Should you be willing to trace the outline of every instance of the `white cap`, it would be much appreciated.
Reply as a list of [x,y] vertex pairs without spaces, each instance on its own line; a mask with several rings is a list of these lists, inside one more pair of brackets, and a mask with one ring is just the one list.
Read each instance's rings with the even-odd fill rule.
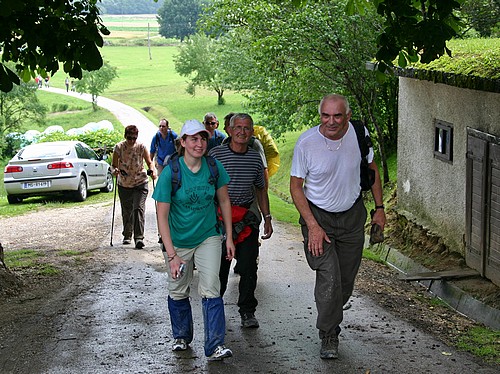
[[195,119],[190,119],[192,120],[187,120],[183,125],[180,133],[180,137],[182,137],[185,135],[193,135],[197,134],[201,132],[205,132],[210,138],[210,134],[202,123]]

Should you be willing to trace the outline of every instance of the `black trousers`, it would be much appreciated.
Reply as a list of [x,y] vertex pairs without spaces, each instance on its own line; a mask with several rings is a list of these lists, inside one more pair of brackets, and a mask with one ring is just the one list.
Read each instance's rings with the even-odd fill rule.
[[[247,313],[254,313],[258,304],[255,294],[255,290],[257,285],[257,271],[258,267],[257,262],[259,254],[259,229],[252,227],[251,234],[242,242],[237,244],[235,256],[238,264],[238,270],[240,278],[239,285],[239,290],[238,305],[240,314]],[[226,255],[225,242],[223,242],[222,258],[219,276],[221,284],[221,296],[223,296],[227,288],[228,279],[230,270],[231,262],[225,258]]]

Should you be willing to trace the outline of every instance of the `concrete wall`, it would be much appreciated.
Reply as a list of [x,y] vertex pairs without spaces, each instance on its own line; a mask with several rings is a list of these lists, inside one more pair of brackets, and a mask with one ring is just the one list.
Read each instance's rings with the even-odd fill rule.
[[[399,82],[398,164],[398,209],[420,224],[443,237],[452,250],[464,254],[466,187],[466,164],[467,126],[500,137],[500,94],[459,88],[410,78],[400,77]],[[436,119],[453,124],[453,163],[448,163],[434,157],[434,127]]]

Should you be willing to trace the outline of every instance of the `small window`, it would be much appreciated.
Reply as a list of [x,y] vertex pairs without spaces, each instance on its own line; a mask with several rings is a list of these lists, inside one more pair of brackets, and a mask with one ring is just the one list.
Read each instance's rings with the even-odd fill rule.
[[437,158],[450,163],[453,161],[453,129],[452,124],[443,121],[437,120],[435,122],[435,131],[434,152],[434,156]]

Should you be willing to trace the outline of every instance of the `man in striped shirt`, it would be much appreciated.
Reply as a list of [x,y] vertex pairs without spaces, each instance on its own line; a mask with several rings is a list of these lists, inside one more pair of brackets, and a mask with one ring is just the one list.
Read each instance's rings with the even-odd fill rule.
[[[211,150],[209,154],[220,161],[230,176],[228,187],[229,196],[234,209],[233,213],[238,209],[245,209],[249,211],[243,220],[253,217],[253,222],[245,227],[244,237],[238,236],[241,240],[240,242],[235,241],[236,247],[235,257],[238,262],[238,269],[240,276],[238,304],[242,327],[247,328],[259,328],[259,323],[255,316],[255,312],[258,302],[254,295],[257,283],[257,261],[259,253],[259,228],[262,213],[264,220],[264,235],[260,238],[265,239],[270,238],[273,232],[269,203],[264,174],[264,167],[261,157],[258,152],[247,146],[253,134],[253,121],[250,115],[243,113],[238,113],[231,118],[229,128],[230,141]],[[227,261],[223,255],[220,272],[221,288],[221,297],[226,291],[231,261]],[[233,226],[235,222],[235,214],[233,214]]]

